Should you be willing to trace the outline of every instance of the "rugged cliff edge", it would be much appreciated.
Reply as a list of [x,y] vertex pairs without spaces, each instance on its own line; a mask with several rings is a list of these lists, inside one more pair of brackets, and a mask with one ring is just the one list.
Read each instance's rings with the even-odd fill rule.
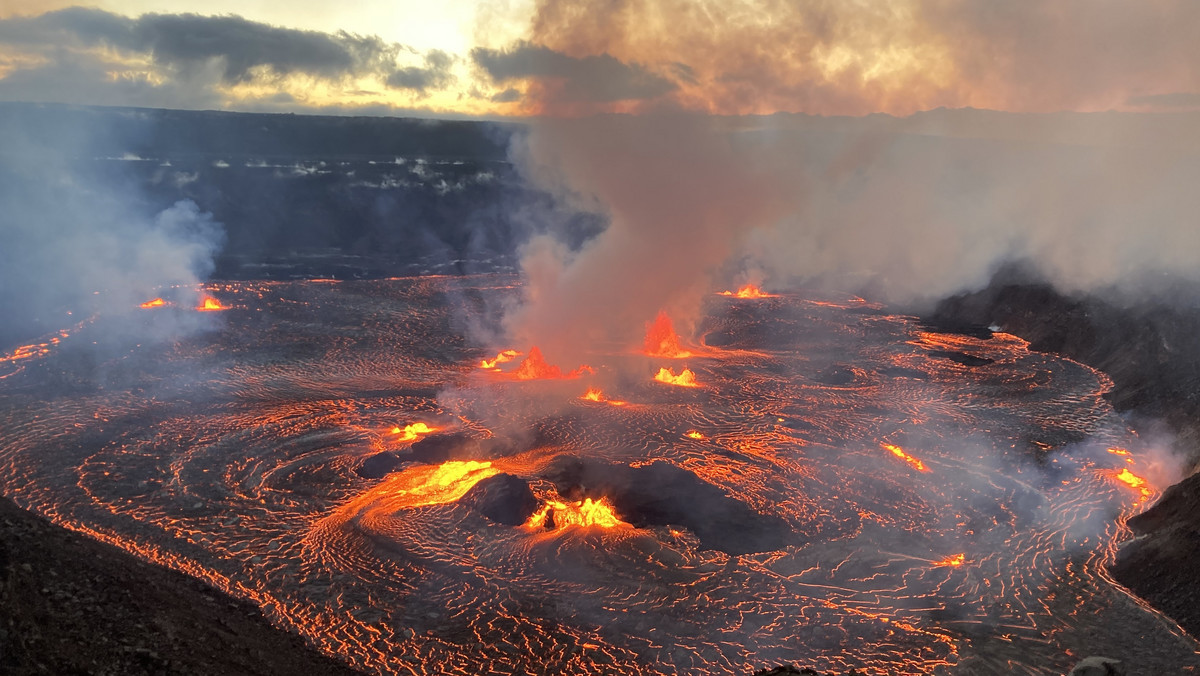
[[310,674],[316,676],[353,676],[358,673],[318,652],[299,637],[273,627],[253,604],[231,598],[193,578],[142,561],[125,552],[64,529],[18,508],[9,500],[0,498],[0,673],[16,676],[28,674],[164,675],[169,674]]
[[[1200,456],[1200,309],[1177,302],[1119,304],[1088,295],[1064,295],[1048,284],[1030,280],[1017,270],[1003,270],[981,291],[944,299],[927,319],[937,329],[987,335],[990,325],[1029,340],[1031,349],[1061,354],[1107,373],[1114,383],[1107,396],[1116,410],[1127,413],[1136,429],[1165,422],[1175,436],[1176,450],[1195,468]],[[1128,522],[1137,538],[1123,546],[1111,570],[1117,580],[1176,621],[1193,636],[1200,637],[1200,474],[1193,474],[1165,491],[1156,504]]]

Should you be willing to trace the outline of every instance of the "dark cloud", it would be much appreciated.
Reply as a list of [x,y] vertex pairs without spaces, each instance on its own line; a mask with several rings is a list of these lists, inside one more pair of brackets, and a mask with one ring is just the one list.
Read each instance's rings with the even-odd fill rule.
[[[152,14],[130,17],[97,9],[73,7],[37,15],[0,19],[0,64],[6,64],[7,75],[0,77],[0,100],[12,100],[180,108],[228,107],[231,87],[249,83],[267,87],[258,100],[265,104],[290,110],[311,105],[284,78],[299,75],[341,86],[343,95],[379,96],[378,84],[420,96],[453,85],[456,57],[436,49],[420,55],[411,48],[373,36],[283,28],[234,16],[204,16],[193,14]],[[244,90],[237,94],[240,108],[255,105]],[[409,67],[404,60],[417,61]]]
[[442,89],[455,82],[451,69],[455,59],[444,51],[434,49],[427,52],[425,59],[425,67],[410,67],[396,70],[386,80],[387,86],[397,89],[408,89],[423,93],[429,89]]
[[501,83],[521,79],[553,80],[563,83],[559,94],[568,101],[599,102],[651,99],[673,91],[677,86],[674,82],[651,72],[636,63],[624,63],[607,54],[595,55],[577,58],[534,44],[522,42],[507,50],[477,48],[471,51],[472,60],[495,81]]
[[48,48],[73,47],[106,47],[125,52],[149,54],[156,64],[185,72],[219,61],[223,67],[221,78],[227,83],[246,82],[259,67],[278,76],[299,72],[328,79],[379,72],[393,64],[400,48],[373,36],[364,37],[344,32],[326,33],[277,27],[232,16],[202,16],[194,14],[149,14],[131,18],[95,9],[70,8],[33,17],[0,20],[0,42],[30,46],[42,45]]
[[521,94],[519,90],[510,87],[490,97],[490,101],[498,103],[509,103],[519,101],[521,98]]
[[221,107],[222,99],[212,86],[196,85],[196,79],[186,83],[175,79],[155,83],[146,73],[91,58],[81,54],[64,53],[50,63],[34,68],[18,69],[0,80],[0,101],[50,101],[120,106],[165,107],[196,109]]

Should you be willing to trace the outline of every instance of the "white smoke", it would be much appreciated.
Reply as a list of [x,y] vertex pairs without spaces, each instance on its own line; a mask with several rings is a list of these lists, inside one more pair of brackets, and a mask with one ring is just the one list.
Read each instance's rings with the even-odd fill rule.
[[818,118],[803,116],[732,118],[676,114],[601,117],[562,121],[539,121],[514,153],[527,175],[540,186],[608,214],[610,228],[576,252],[541,240],[528,247],[525,259],[527,303],[508,320],[516,344],[542,343],[549,357],[572,354],[603,341],[632,341],[659,309],[671,310],[687,321],[705,293],[742,279],[761,278],[769,285],[821,282],[854,292],[868,287],[890,302],[912,304],[983,285],[997,266],[1010,259],[1029,259],[1064,290],[1093,290],[1165,274],[1188,280],[1200,276],[1200,193],[1191,188],[1200,180],[1200,148],[1188,138],[1173,137],[1183,118],[1143,114],[1010,115],[980,111],[936,111],[908,118]]

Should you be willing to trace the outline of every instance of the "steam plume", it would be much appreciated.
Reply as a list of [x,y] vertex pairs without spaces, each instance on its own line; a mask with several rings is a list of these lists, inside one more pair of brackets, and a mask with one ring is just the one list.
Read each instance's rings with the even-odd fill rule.
[[[7,343],[30,338],[42,332],[62,329],[100,310],[107,316],[138,312],[140,304],[173,288],[182,306],[194,306],[198,285],[213,268],[213,257],[224,239],[222,227],[190,200],[162,208],[147,204],[137,184],[112,172],[98,172],[87,150],[96,136],[107,132],[99,125],[72,138],[31,140],[15,133],[1,134],[14,142],[0,156],[0,200],[6,207],[0,215],[0,236],[7,245],[0,249],[0,309],[5,319],[0,339]],[[193,329],[202,321],[189,312],[160,312],[139,340],[173,336]]]

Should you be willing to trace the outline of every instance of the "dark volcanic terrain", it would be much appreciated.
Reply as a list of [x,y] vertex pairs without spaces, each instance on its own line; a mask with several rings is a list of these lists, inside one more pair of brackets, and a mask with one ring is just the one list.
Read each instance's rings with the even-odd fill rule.
[[942,300],[929,320],[935,327],[978,335],[992,325],[1030,341],[1030,349],[1061,354],[1102,370],[1113,380],[1113,388],[1106,396],[1117,410],[1127,414],[1135,428],[1149,430],[1164,421],[1174,435],[1175,451],[1186,459],[1190,475],[1166,490],[1156,504],[1127,522],[1136,538],[1123,546],[1111,570],[1116,579],[1178,622],[1191,635],[1200,637],[1200,473],[1193,473],[1200,458],[1200,349],[1196,346],[1200,330],[1200,310],[1175,303],[1145,303],[1120,305],[1091,296],[1062,294],[1045,282],[1032,281],[1023,273],[1012,268],[999,271],[987,289]]
[[233,599],[194,578],[139,560],[123,551],[62,528],[22,510],[7,499],[0,499],[0,672],[13,676],[32,674],[156,675],[161,674],[303,674],[315,676],[352,676],[358,673],[310,648],[301,637],[274,628],[253,603]]

